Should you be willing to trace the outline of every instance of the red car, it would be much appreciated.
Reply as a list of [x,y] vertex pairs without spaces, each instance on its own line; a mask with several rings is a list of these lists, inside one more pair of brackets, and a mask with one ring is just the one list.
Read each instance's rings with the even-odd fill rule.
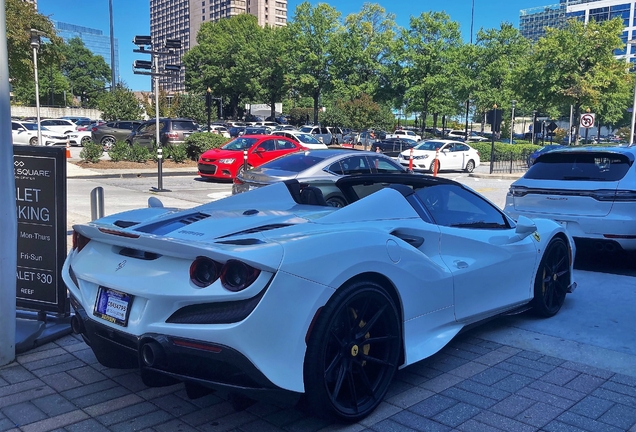
[[306,150],[302,145],[285,137],[268,135],[244,135],[231,140],[222,147],[208,150],[201,155],[198,162],[198,174],[204,178],[233,179],[239,173],[243,172],[244,158],[244,151],[247,150],[248,169],[255,167],[281,156],[301,150]]

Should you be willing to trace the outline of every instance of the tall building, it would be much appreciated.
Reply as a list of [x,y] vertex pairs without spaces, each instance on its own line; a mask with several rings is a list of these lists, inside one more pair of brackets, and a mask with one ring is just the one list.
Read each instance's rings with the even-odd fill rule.
[[[287,25],[287,0],[150,0],[150,26],[153,43],[161,46],[167,38],[181,40],[182,48],[175,53],[179,56],[169,57],[161,57],[159,61],[160,70],[164,69],[165,64],[172,64],[181,62],[182,55],[196,44],[196,35],[203,23],[230,17],[244,13],[249,13],[257,17],[259,25],[282,26]],[[160,87],[169,93],[185,91],[185,72],[182,68],[179,74],[160,78]]]
[[[102,56],[111,69],[113,69],[111,62],[110,35],[106,35],[100,30],[57,21],[52,21],[57,35],[61,37],[66,41],[76,37],[80,38],[84,44],[93,54]],[[114,41],[115,65],[114,66],[115,76],[118,81],[119,77],[119,61],[118,40],[116,37]]]
[[636,52],[633,47],[629,54],[626,46],[629,39],[636,39],[636,14],[635,10],[636,0],[563,0],[558,4],[529,9],[520,10],[520,31],[523,36],[534,41],[545,35],[546,27],[558,28],[563,27],[567,20],[576,19],[586,23],[592,20],[600,22],[617,18],[622,18],[624,25],[624,30],[621,37],[625,45],[614,52],[616,57],[623,58],[627,61],[636,62]]

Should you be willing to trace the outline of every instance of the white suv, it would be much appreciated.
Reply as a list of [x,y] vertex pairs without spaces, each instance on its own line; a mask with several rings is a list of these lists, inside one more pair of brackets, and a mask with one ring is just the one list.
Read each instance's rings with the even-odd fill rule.
[[541,154],[523,177],[512,184],[506,198],[505,211],[514,218],[521,216],[547,218],[552,219],[563,225],[573,238],[583,246],[590,246],[596,250],[609,252],[622,249],[636,252],[636,146],[628,147],[580,147],[563,149]]
[[326,145],[332,144],[333,138],[332,134],[327,127],[322,126],[303,126],[300,130],[300,132],[307,133],[313,135],[317,139]]

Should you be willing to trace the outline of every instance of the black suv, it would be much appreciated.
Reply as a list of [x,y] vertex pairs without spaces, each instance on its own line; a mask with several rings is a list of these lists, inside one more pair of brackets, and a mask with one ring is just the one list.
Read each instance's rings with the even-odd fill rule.
[[[192,134],[198,132],[198,125],[192,119],[182,118],[159,118],[160,141],[162,146],[180,144],[184,143],[186,138]],[[131,145],[137,144],[152,149],[156,136],[156,118],[143,123],[132,133],[125,140]]]
[[100,144],[108,151],[114,145],[116,141],[123,141],[143,122],[139,121],[131,121],[119,120],[117,121],[113,121],[97,126],[92,127],[91,131],[92,141]]

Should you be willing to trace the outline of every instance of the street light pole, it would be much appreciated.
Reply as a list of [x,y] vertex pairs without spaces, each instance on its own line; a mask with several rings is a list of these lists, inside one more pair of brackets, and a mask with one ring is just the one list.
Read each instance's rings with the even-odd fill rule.
[[30,44],[33,49],[34,71],[35,90],[36,96],[36,105],[37,127],[37,131],[38,145],[43,145],[42,141],[41,126],[40,112],[39,91],[38,69],[37,60],[37,52],[40,46],[40,36],[45,33],[35,29],[30,29],[31,38],[31,42]]
[[156,132],[155,136],[157,148],[158,172],[158,184],[157,191],[164,191],[163,187],[162,176],[162,147],[160,138],[159,121],[159,70],[158,55],[152,53],[154,78],[155,98],[155,102]]
[[514,116],[515,106],[517,101],[516,100],[512,100],[512,108],[510,133],[510,144],[513,144],[514,127],[514,123],[515,115]]

